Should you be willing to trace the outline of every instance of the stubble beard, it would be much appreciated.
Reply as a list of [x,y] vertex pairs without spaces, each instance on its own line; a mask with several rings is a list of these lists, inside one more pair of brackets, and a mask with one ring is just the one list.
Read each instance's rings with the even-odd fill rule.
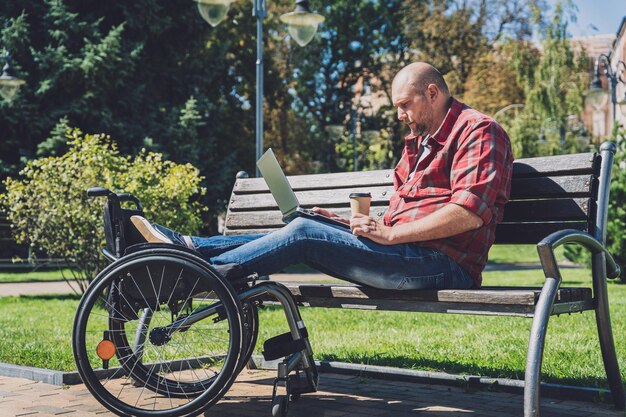
[[423,123],[418,123],[414,121],[409,124],[409,126],[413,135],[417,137],[426,135],[428,133],[428,129],[426,125]]
[[426,114],[422,114],[421,120],[420,122],[412,121],[409,126],[413,135],[417,137],[421,136],[425,136],[430,133],[430,128],[432,124],[432,118],[433,120],[432,114],[428,113]]

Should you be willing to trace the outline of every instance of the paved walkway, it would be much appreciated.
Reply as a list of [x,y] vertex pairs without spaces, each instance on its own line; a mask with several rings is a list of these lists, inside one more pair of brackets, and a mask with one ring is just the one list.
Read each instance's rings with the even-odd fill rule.
[[[288,415],[292,417],[340,417],[345,416],[384,417],[431,416],[439,417],[470,416],[500,417],[522,416],[522,395],[486,392],[468,392],[459,388],[411,383],[385,381],[333,374],[322,374],[320,388],[317,393],[304,395],[290,407]],[[92,397],[83,385],[60,387],[16,378],[0,377],[0,415],[4,417],[15,416],[113,416]],[[210,417],[266,417],[271,416],[271,385],[276,371],[256,371],[244,370],[227,395],[203,415]],[[542,399],[542,416],[552,417],[623,417],[625,413],[614,410],[610,405]]]
[[[38,282],[0,283],[0,296],[38,295],[41,294],[65,294],[74,293],[65,281],[41,281]],[[327,275],[316,273],[304,273],[302,274],[275,274],[270,277],[273,280],[285,282],[314,282],[339,281]]]

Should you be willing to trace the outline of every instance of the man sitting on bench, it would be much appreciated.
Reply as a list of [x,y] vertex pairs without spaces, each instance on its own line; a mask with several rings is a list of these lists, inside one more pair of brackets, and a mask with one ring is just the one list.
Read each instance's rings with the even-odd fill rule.
[[[509,198],[513,160],[510,142],[506,132],[494,120],[451,97],[447,85],[438,70],[426,63],[415,62],[399,71],[392,82],[392,101],[398,112],[398,118],[409,126],[411,132],[406,138],[401,159],[394,171],[394,193],[382,223],[364,215],[355,215],[349,220],[350,230],[326,223],[300,217],[278,230],[268,234],[197,237],[185,236],[135,215],[130,220],[147,241],[179,244],[195,250],[213,265],[240,264],[246,273],[273,274],[292,264],[304,263],[320,271],[347,281],[383,289],[455,289],[480,288],[482,270],[486,264],[488,251],[494,240],[497,223],[502,220],[504,206]],[[339,218],[326,210],[315,208],[318,212]]]

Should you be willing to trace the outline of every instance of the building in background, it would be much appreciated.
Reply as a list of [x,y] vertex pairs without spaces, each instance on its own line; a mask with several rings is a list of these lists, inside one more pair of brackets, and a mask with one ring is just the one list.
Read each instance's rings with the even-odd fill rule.
[[[579,51],[583,50],[591,60],[590,71],[590,80],[594,75],[594,61],[602,54],[608,55],[610,59],[611,70],[615,70],[619,61],[624,61],[626,57],[626,17],[624,17],[615,35],[599,35],[587,37],[573,38],[572,43],[574,49]],[[603,104],[593,109],[587,102],[581,117],[586,129],[591,133],[595,142],[600,142],[610,135],[612,131],[614,117],[612,104],[609,90],[609,95]],[[615,117],[615,122],[619,123],[623,126],[626,125],[626,115],[621,112],[619,106],[616,106]],[[618,82],[616,90],[618,102],[622,100],[626,91],[626,85]],[[610,90],[610,84],[606,77],[602,75],[601,79],[603,88]],[[626,73],[621,77],[626,78]]]

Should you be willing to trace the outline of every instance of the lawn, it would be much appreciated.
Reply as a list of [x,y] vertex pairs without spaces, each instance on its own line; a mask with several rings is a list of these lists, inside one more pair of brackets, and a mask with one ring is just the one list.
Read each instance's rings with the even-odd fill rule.
[[[528,335],[531,323],[531,319],[451,315],[302,308],[302,316],[311,334],[311,340],[316,358],[370,364],[398,366],[417,369],[510,378],[523,378]],[[38,367],[66,370],[74,370],[70,343],[72,320],[78,301],[76,297],[10,297],[0,298],[0,361]],[[606,387],[606,383],[596,333],[593,312],[551,318],[543,367],[544,381],[590,386]],[[615,338],[623,374],[626,378],[626,286],[610,282],[609,287]],[[261,352],[262,340],[287,330],[283,314],[279,308],[269,307],[260,312],[260,341],[257,345],[257,353]],[[497,271],[485,273],[485,285],[506,284],[513,281],[530,285],[541,285],[542,279],[539,270],[505,272]],[[587,271],[581,269],[569,269],[564,272],[567,285],[588,285]]]
[[19,282],[34,282],[49,281],[62,280],[64,275],[68,278],[72,277],[70,269],[45,269],[47,270],[26,271],[4,270],[0,270],[0,283]]

